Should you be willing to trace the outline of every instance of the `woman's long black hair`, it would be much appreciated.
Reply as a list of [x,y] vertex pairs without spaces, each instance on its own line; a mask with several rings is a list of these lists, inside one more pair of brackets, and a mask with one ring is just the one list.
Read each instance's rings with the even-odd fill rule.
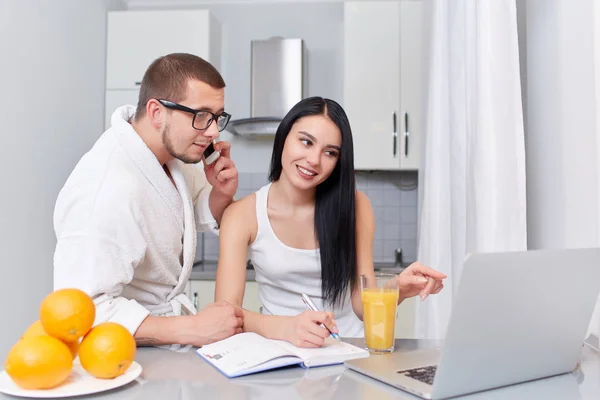
[[282,170],[282,155],[285,141],[294,123],[302,117],[316,115],[325,115],[337,126],[341,133],[341,147],[337,163],[331,175],[323,182],[317,186],[316,193],[314,223],[316,236],[319,244],[321,262],[322,296],[330,305],[341,305],[347,290],[356,284],[356,225],[355,182],[353,158],[353,143],[350,125],[344,109],[335,101],[319,97],[311,97],[300,101],[284,117],[277,130],[274,142],[269,178],[271,182],[279,180]]

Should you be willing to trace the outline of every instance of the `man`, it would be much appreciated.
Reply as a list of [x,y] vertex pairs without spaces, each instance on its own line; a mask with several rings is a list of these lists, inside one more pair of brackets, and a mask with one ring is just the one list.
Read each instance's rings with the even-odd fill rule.
[[183,292],[190,275],[195,253],[197,229],[216,231],[225,208],[231,203],[238,186],[238,173],[230,156],[230,143],[218,142],[214,145],[221,157],[203,168],[193,165],[203,160],[203,152],[227,125],[230,115],[224,112],[224,82],[220,74],[211,64],[196,56],[188,54],[170,54],[154,61],[147,70],[141,83],[138,106],[121,106],[111,117],[111,126],[79,162],[59,194],[55,208],[54,223],[57,241],[54,259],[54,289],[73,287],[83,290],[93,298],[96,305],[96,323],[111,321],[124,325],[135,337],[138,345],[188,345],[201,346],[241,332],[243,314],[241,310],[224,302],[215,303],[198,312]]

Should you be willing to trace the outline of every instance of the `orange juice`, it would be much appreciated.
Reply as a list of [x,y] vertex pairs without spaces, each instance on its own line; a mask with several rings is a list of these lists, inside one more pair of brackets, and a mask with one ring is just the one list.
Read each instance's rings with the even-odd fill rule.
[[372,288],[366,288],[361,292],[363,307],[363,316],[366,344],[369,349],[376,350],[387,350],[392,348],[394,344],[394,333],[396,314],[396,310],[398,299],[398,289]]

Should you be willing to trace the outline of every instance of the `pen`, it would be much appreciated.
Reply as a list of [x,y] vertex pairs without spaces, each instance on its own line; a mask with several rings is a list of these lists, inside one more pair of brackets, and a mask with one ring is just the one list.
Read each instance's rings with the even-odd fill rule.
[[[308,295],[304,293],[301,294],[303,301],[310,310],[315,311],[319,311]],[[341,342],[339,335],[335,333],[330,331],[327,327],[322,324],[321,325],[321,326],[328,330],[333,338],[340,342]]]

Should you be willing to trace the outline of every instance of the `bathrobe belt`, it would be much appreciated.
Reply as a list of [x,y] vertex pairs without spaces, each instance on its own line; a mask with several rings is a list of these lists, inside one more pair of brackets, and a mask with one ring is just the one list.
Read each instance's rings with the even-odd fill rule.
[[191,315],[196,314],[196,310],[192,302],[185,293],[180,293],[168,302],[163,304],[157,305],[146,305],[151,314],[155,316],[168,315],[181,316],[183,311],[183,315]]

